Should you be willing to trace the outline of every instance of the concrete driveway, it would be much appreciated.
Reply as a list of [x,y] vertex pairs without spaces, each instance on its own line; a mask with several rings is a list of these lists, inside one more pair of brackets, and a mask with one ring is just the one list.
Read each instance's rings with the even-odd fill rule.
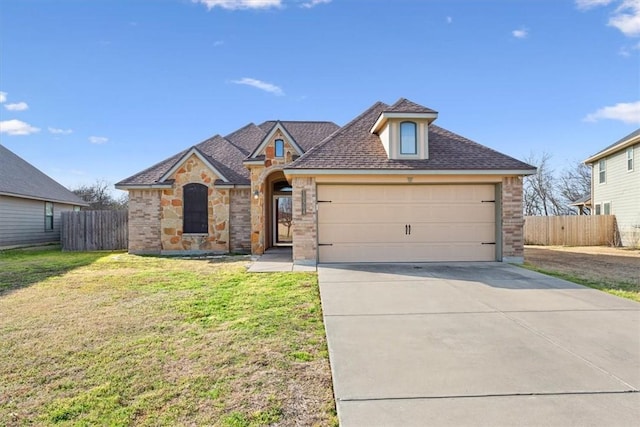
[[526,425],[566,426],[637,426],[640,416],[640,304],[567,282],[501,263],[375,264],[318,265],[319,281],[340,426],[503,426]]

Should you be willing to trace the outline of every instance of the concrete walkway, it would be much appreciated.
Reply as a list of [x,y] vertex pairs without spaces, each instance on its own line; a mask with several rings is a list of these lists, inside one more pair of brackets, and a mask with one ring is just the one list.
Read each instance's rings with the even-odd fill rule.
[[297,272],[316,272],[316,266],[297,265],[292,262],[292,247],[278,247],[268,249],[265,253],[257,258],[253,263],[248,270],[248,272],[255,273],[296,271]]
[[516,267],[499,263],[462,264],[322,265],[318,267],[321,294],[338,414],[342,427],[373,426],[636,426],[640,415],[640,304]]

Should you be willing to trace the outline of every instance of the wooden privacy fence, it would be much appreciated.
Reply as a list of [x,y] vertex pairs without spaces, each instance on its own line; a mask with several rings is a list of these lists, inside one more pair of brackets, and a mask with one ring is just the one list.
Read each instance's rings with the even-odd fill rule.
[[526,216],[524,226],[524,244],[535,245],[593,246],[602,245],[617,245],[619,240],[616,223],[615,215],[576,215],[572,216]]
[[62,250],[71,251],[112,250],[126,249],[128,242],[128,211],[124,210],[117,211],[95,211],[61,212],[61,242]]

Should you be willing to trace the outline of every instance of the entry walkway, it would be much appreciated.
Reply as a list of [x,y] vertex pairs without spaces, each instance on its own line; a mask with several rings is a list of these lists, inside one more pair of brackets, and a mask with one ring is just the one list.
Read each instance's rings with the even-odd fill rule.
[[248,270],[248,272],[253,273],[278,272],[289,272],[293,271],[298,272],[316,272],[316,266],[294,265],[292,259],[292,247],[278,247],[268,249],[265,253],[257,258],[253,263]]
[[440,426],[636,426],[640,417],[640,304],[568,282],[501,263],[466,263],[458,264],[322,264],[317,267],[338,414],[341,427]]

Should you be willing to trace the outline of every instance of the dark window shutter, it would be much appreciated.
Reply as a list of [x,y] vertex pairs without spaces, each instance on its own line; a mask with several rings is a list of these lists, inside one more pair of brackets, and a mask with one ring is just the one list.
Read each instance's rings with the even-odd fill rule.
[[183,186],[183,233],[208,233],[208,187],[204,185],[194,183]]

